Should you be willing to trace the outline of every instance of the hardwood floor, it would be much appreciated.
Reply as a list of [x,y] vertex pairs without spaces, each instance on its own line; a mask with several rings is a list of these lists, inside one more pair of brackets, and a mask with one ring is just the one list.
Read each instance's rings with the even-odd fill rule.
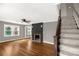
[[0,56],[55,56],[55,50],[54,45],[44,43],[40,44],[42,43],[31,42],[33,41],[30,39],[21,39],[23,40],[12,41],[10,42],[0,43]]

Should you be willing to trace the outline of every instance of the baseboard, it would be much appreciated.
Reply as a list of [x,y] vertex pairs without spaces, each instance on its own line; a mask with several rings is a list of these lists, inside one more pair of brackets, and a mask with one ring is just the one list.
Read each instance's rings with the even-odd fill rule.
[[0,41],[0,43],[2,43],[14,41],[25,39],[29,39],[27,38],[17,38],[19,39],[14,39],[2,41]]
[[[9,42],[17,40],[17,39],[10,39],[12,40],[8,40],[0,41],[0,43],[2,43]],[[18,39],[18,40],[19,40],[20,39]]]
[[55,44],[50,42],[45,41],[43,41],[44,43],[53,44]]
[[[0,43],[8,42],[13,41],[15,41],[25,39],[29,39],[27,38],[17,38],[19,39],[14,39],[10,40],[0,41]],[[53,44],[55,44],[50,42],[44,41],[43,41],[43,43]]]

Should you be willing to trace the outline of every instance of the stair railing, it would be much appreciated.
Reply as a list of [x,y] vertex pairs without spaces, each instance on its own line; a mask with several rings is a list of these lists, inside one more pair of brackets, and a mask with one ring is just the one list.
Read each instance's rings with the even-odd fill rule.
[[59,10],[59,15],[57,25],[56,33],[54,37],[54,41],[55,45],[56,55],[59,56],[60,48],[59,49],[60,42],[59,38],[60,39],[61,27],[61,10]]
[[[79,29],[78,22],[79,18],[79,14],[78,13],[75,9],[76,8],[72,7],[73,11],[73,17],[77,27],[77,29]],[[78,20],[77,21],[77,19],[78,19]]]

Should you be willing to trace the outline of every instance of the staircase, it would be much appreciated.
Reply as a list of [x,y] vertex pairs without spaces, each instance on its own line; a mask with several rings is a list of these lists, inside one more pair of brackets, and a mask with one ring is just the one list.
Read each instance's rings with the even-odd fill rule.
[[[68,4],[65,4],[65,6],[62,4],[62,6],[66,7],[67,9],[64,12],[68,14],[66,16],[63,16],[63,11],[64,10],[63,7],[60,9],[60,11],[59,11],[59,19],[58,19],[58,25],[57,26],[56,34],[54,38],[55,40],[56,55],[58,55],[58,56],[79,56],[79,29],[78,29],[78,25],[74,15],[73,12],[74,11],[73,8],[69,8],[70,7],[70,5],[72,6],[71,4],[68,5]],[[74,12],[76,14],[76,16],[78,16],[78,14],[76,14],[76,12]],[[68,6],[69,6],[69,7]],[[73,10],[73,11],[72,10]],[[79,18],[78,19],[79,19]]]
[[[75,19],[74,16],[70,15],[63,17],[60,18],[62,19],[61,24],[61,28],[60,41],[59,40],[60,43],[59,48],[60,50],[59,55],[62,56],[79,56],[79,29],[77,29],[78,27]],[[67,11],[68,13],[68,8]],[[72,14],[73,14],[73,13],[72,12]]]

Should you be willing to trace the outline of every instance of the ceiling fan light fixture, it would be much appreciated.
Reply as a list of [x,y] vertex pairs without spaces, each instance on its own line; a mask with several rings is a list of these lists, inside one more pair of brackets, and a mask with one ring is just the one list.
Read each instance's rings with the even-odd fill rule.
[[26,22],[27,23],[32,22],[30,20],[22,19],[21,18],[22,22]]

